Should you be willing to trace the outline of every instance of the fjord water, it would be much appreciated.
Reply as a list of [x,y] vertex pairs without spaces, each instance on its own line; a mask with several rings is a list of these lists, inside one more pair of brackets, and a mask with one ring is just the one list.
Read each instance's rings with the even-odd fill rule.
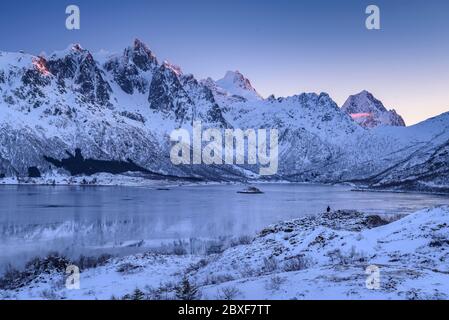
[[0,186],[0,266],[23,262],[35,256],[57,251],[69,255],[89,254],[93,252],[109,251],[135,241],[144,240],[155,245],[174,239],[199,238],[216,238],[222,236],[250,235],[273,223],[306,215],[324,212],[328,205],[333,209],[354,209],[370,213],[387,214],[400,214],[413,212],[420,209],[449,203],[449,197],[423,194],[352,192],[350,187],[342,186],[287,184],[265,184],[257,186],[266,193],[260,195],[242,194],[236,193],[244,187],[240,185],[219,185],[184,187],[176,187],[169,190],[157,190],[153,188],[133,187],[30,186]]

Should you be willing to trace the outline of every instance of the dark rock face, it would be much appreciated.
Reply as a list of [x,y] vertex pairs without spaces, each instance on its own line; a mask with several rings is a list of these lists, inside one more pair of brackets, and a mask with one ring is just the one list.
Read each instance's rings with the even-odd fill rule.
[[47,63],[49,71],[55,76],[59,85],[63,90],[67,88],[67,81],[73,81],[77,86],[76,90],[81,94],[84,102],[106,106],[110,105],[109,101],[112,90],[109,85],[109,84],[104,78],[103,72],[100,69],[90,53],[76,44],[72,49],[69,54],[61,58],[60,57],[52,56]]
[[38,71],[34,70],[27,70],[24,74],[22,78],[23,85],[19,88],[14,91],[16,97],[20,99],[28,101],[29,105],[34,108],[38,108],[46,102],[46,97],[42,89],[45,86],[50,84],[50,79],[43,77]]
[[120,113],[121,117],[122,116],[138,122],[145,123],[145,119],[141,114],[137,113],[136,113],[125,111],[121,112]]
[[226,121],[223,116],[222,112],[219,106],[215,102],[207,112],[207,121],[211,122],[212,123],[217,123],[222,124],[223,127],[228,127],[228,125]]
[[138,68],[144,71],[148,71],[153,70],[158,66],[158,62],[156,57],[148,47],[143,43],[139,40],[137,38],[134,42],[134,46],[131,50],[130,47],[125,53],[126,56],[131,59]]
[[40,178],[41,176],[41,174],[38,168],[36,167],[31,167],[29,168],[28,169],[28,177],[31,178]]
[[188,118],[188,110],[193,110],[193,103],[184,89],[175,71],[167,64],[163,64],[156,72],[153,77],[150,88],[150,92],[148,100],[150,104],[151,109],[159,111],[168,117],[177,120],[180,124],[189,119]]
[[60,84],[65,84],[65,79],[70,79],[74,78],[77,69],[77,65],[75,59],[70,56],[65,56],[65,57],[53,60],[48,61],[48,66],[51,73],[58,79]]
[[[50,78],[47,74],[43,73],[45,71],[40,71],[36,69],[30,69],[26,71],[22,77],[22,80],[23,84],[32,87],[36,88],[37,87],[41,87],[49,85],[51,82]],[[44,68],[46,64],[46,63],[44,59],[40,60],[43,65]]]
[[[38,108],[42,105],[47,102],[48,98],[43,91],[44,87],[51,85],[51,75],[47,69],[47,61],[43,58],[40,57],[33,60],[34,66],[28,69],[24,69],[21,79],[20,86],[13,90],[14,96],[21,100],[25,100],[27,103],[28,112],[31,108]],[[15,101],[11,101],[13,105]],[[0,81],[1,84],[1,78]]]
[[135,65],[123,64],[118,59],[107,62],[105,65],[105,69],[113,74],[114,79],[123,91],[128,94],[133,95],[136,88],[139,93],[144,93],[146,88],[146,82],[141,79],[138,79],[139,73],[138,69]]
[[124,92],[131,95],[136,91],[143,94],[147,92],[149,85],[148,80],[140,73],[143,72],[154,71],[158,66],[158,61],[151,51],[141,42],[135,39],[134,46],[126,49],[125,50],[122,56],[113,58],[107,62],[106,62],[104,66],[107,71],[113,73],[114,79]]
[[80,85],[80,93],[87,98],[87,101],[94,103],[98,103],[102,105],[107,105],[109,98],[109,93],[111,89],[109,85],[103,78],[101,71],[97,67],[91,55],[88,55],[86,59],[82,61],[79,67],[79,74],[75,81],[76,84]]

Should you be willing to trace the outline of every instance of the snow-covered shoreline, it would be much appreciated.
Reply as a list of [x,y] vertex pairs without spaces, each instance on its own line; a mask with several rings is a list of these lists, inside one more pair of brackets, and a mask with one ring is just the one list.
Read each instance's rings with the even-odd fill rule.
[[390,193],[411,194],[418,194],[431,195],[448,196],[449,194],[449,193],[444,192],[432,191],[411,190],[391,189],[380,189],[360,188],[355,188],[350,190],[350,191],[355,192],[367,192],[386,193]]
[[91,176],[77,176],[55,175],[48,175],[38,178],[23,178],[19,179],[15,177],[7,177],[0,180],[0,185],[19,185],[42,186],[94,186],[103,187],[112,186],[135,187],[171,187],[191,184],[196,185],[201,182],[193,183],[183,179],[176,180],[170,179],[162,180],[160,179],[156,180],[147,178],[140,175],[128,173],[128,174],[117,175],[106,173],[99,173]]
[[[63,267],[68,261],[57,259],[43,260],[33,263],[33,272],[10,274],[8,290],[0,290],[0,298],[7,299],[109,299],[113,298],[138,299],[170,299],[181,298],[179,287],[185,285],[186,279],[197,291],[193,297],[200,299],[449,299],[449,206],[422,210],[402,218],[389,218],[364,214],[354,211],[340,211],[302,218],[273,225],[262,230],[253,240],[236,244],[221,251],[206,255],[145,253],[110,259],[81,268],[81,290],[67,290],[64,285],[66,276]],[[380,269],[380,290],[367,289],[367,267],[373,265]],[[5,289],[5,278],[0,282]]]
[[197,182],[188,181],[188,178],[176,180],[172,179],[160,180],[150,179],[138,174],[131,173],[120,174],[98,173],[91,176],[48,175],[38,178],[25,178],[7,177],[0,179],[0,185],[7,185],[12,186],[19,185],[42,186],[89,186],[106,187],[110,186],[131,187],[168,188],[187,186],[195,186],[233,184],[241,185],[252,184],[258,185],[271,184],[285,184],[308,185],[329,185],[334,186],[344,185],[353,188],[349,191],[356,192],[402,193],[413,194],[426,194],[433,195],[448,196],[449,193],[437,191],[398,189],[389,189],[369,188],[365,186],[358,186],[352,183],[329,183],[307,182],[293,182],[284,180],[278,181],[250,180],[252,181],[231,181],[227,182],[213,181],[195,181]]

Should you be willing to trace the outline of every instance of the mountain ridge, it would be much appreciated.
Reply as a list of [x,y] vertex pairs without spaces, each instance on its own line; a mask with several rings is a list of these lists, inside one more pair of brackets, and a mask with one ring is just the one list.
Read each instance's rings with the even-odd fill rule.
[[[228,73],[228,78],[243,94],[213,79],[200,80],[167,62],[160,62],[151,50],[138,39],[132,45],[124,49],[122,53],[114,54],[97,61],[94,55],[79,45],[73,45],[64,51],[44,57],[21,54],[0,53],[0,106],[3,116],[0,120],[0,173],[9,176],[26,176],[29,167],[37,167],[44,174],[69,174],[60,168],[55,168],[44,157],[62,160],[70,152],[80,149],[86,158],[99,160],[130,161],[140,167],[156,173],[182,177],[198,177],[208,180],[243,181],[258,178],[256,166],[175,166],[169,161],[170,146],[169,135],[172,130],[181,127],[191,128],[193,121],[201,121],[205,128],[271,128],[280,130],[279,173],[268,179],[298,182],[324,182],[329,183],[362,181],[366,185],[380,183],[371,178],[389,169],[392,163],[401,163],[419,153],[419,161],[426,163],[431,154],[419,149],[424,144],[430,150],[436,150],[449,140],[448,128],[443,124],[420,131],[404,127],[376,126],[368,130],[356,122],[325,93],[304,93],[288,97],[263,99],[252,86],[249,80],[240,73]],[[445,186],[446,175],[437,184]]]

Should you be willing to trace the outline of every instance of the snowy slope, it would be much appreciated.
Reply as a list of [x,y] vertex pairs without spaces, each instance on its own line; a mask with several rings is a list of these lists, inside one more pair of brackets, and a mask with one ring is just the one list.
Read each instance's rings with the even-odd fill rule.
[[228,71],[222,79],[216,81],[216,85],[227,93],[228,95],[242,97],[250,101],[262,100],[262,97],[258,94],[256,90],[252,85],[249,79],[248,79],[242,74],[238,71]]
[[[29,265],[27,272],[1,279],[0,283],[5,289],[0,291],[0,297],[12,299],[90,299],[131,298],[136,288],[142,292],[141,299],[176,299],[176,289],[184,278],[198,288],[202,299],[378,299],[449,299],[449,269],[447,265],[449,240],[449,207],[438,207],[420,211],[392,222],[378,216],[368,215],[353,211],[339,211],[280,223],[263,229],[253,240],[235,244],[222,252],[203,256],[190,255],[178,256],[151,253],[112,259],[84,269],[81,274],[81,290],[68,290],[64,288],[64,264],[69,262],[60,258],[52,258]],[[378,289],[369,289],[366,284],[369,276],[366,272],[368,265],[379,268],[380,281]]]
[[404,149],[399,151],[395,154],[390,155],[396,160],[390,162],[383,171],[372,175],[366,181],[371,188],[384,190],[417,191],[447,193],[449,181],[448,150],[449,138],[448,134],[449,130],[449,113],[445,113],[436,117],[429,119],[418,124],[407,128],[395,127],[380,127],[372,130],[377,136],[390,137],[394,136],[397,140],[398,145],[406,146],[408,152],[405,152],[406,156],[402,160],[397,160],[397,154],[404,154]]

